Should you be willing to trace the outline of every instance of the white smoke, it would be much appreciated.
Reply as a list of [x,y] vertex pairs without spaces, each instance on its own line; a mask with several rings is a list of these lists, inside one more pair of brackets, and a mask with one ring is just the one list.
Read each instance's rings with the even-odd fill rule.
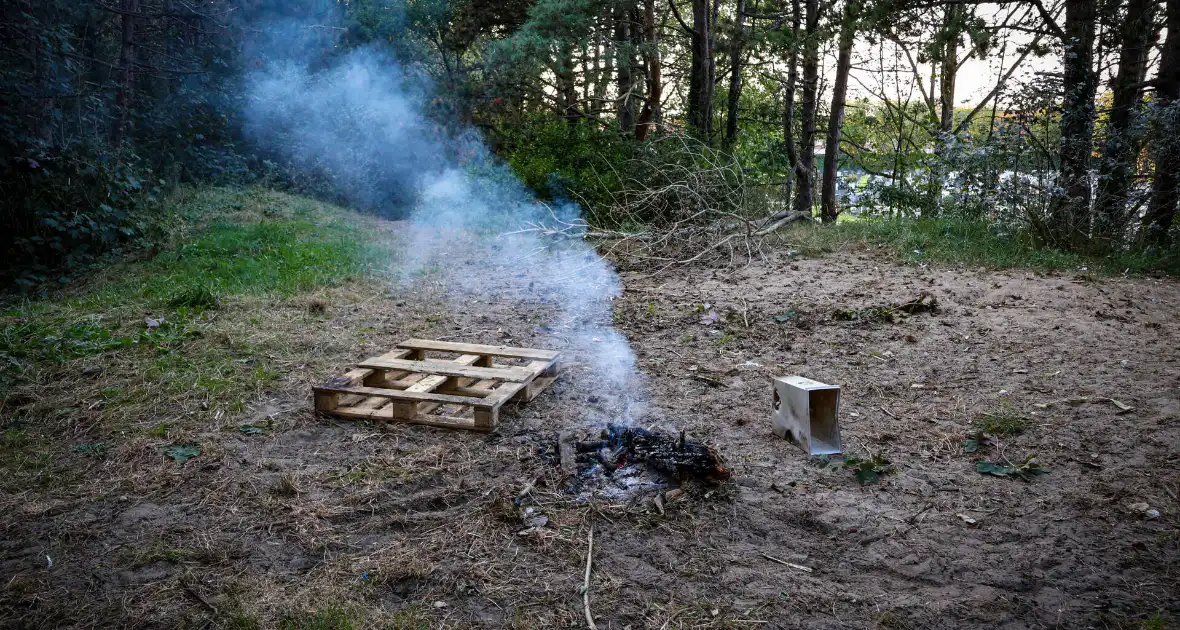
[[[290,40],[311,26],[283,21],[264,40],[284,43],[282,54],[254,51],[260,61],[247,78],[246,127],[256,143],[279,155],[293,167],[314,174],[360,208],[411,218],[406,272],[429,265],[444,270],[448,281],[467,295],[495,301],[543,302],[554,314],[542,343],[565,350],[567,358],[591,369],[570,371],[574,378],[586,375],[616,394],[635,387],[635,357],[626,339],[611,327],[611,300],[622,292],[620,281],[612,266],[581,238],[554,240],[519,228],[537,222],[571,221],[581,213],[574,203],[547,205],[539,202],[484,146],[475,130],[426,115],[422,108],[432,100],[429,82],[404,68],[389,55],[369,47],[325,60],[291,54]],[[453,269],[456,251],[475,259],[479,269]]]

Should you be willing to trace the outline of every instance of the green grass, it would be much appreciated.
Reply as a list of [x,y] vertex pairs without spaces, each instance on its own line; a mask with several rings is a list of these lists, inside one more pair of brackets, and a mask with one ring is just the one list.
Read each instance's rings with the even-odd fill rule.
[[[177,221],[167,246],[150,258],[123,261],[51,296],[0,305],[0,400],[11,416],[28,415],[28,425],[0,424],[0,470],[15,482],[54,483],[62,478],[61,469],[82,458],[99,458],[124,446],[115,433],[132,425],[142,437],[160,439],[186,435],[184,423],[145,421],[164,409],[196,409],[213,417],[241,414],[252,400],[282,385],[290,339],[299,321],[277,316],[274,304],[310,291],[384,273],[396,253],[390,238],[380,239],[366,218],[307,199],[261,190],[200,189],[186,192],[168,208]],[[73,449],[54,440],[55,431],[89,412],[102,414],[103,423],[85,443],[108,442],[101,447]],[[254,334],[261,325],[267,334]]]
[[1136,273],[1159,272],[1180,276],[1180,249],[1153,254],[1144,250],[1108,255],[1089,255],[1068,252],[1041,246],[1027,232],[995,229],[984,222],[960,219],[882,219],[859,217],[854,221],[840,221],[834,227],[806,223],[796,224],[780,232],[783,239],[806,255],[814,256],[832,252],[850,244],[860,244],[885,249],[893,253],[903,262],[975,266],[994,269],[1027,268],[1046,270],[1083,269],[1105,273]]
[[[203,314],[235,296],[252,295],[287,297],[319,286],[360,278],[389,259],[388,247],[370,240],[358,227],[342,218],[339,210],[324,206],[314,213],[309,201],[264,191],[207,190],[184,202],[175,214],[192,223],[178,230],[174,245],[149,260],[125,263],[73,295],[18,304],[0,316],[0,393],[32,365],[54,363],[111,352],[151,351],[162,355],[200,336],[208,317]],[[255,369],[254,376],[270,380],[273,371],[263,367]],[[143,313],[147,313],[156,325],[145,323]],[[156,365],[160,371],[167,371],[167,365]],[[217,388],[211,380],[203,386]]]
[[1023,434],[1030,427],[1030,419],[1008,405],[1002,405],[988,413],[984,414],[981,419],[976,421],[975,425],[978,429],[995,436],[1013,436]]

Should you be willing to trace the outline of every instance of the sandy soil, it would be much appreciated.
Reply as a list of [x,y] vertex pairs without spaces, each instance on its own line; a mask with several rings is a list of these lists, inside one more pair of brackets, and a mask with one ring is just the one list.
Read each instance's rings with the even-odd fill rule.
[[[357,627],[585,627],[582,586],[589,529],[595,530],[589,603],[599,628],[1110,628],[1167,627],[1180,621],[1180,471],[1179,285],[1172,281],[896,266],[876,252],[844,251],[819,260],[796,260],[785,247],[746,267],[674,269],[655,277],[624,272],[625,291],[614,303],[615,324],[632,342],[644,380],[629,391],[608,391],[575,354],[564,377],[540,398],[510,414],[491,435],[322,419],[311,414],[308,385],[410,336],[517,345],[555,344],[545,298],[491,303],[456,294],[429,276],[400,291],[350,285],[316,292],[330,306],[288,342],[308,352],[281,389],[258,402],[245,420],[190,417],[204,453],[182,465],[161,458],[159,444],[121,451],[86,470],[85,483],[41,486],[1,497],[0,626],[269,627],[349,620]],[[553,441],[561,428],[594,434],[626,398],[644,403],[631,408],[634,421],[678,428],[717,447],[736,474],[720,487],[690,483],[661,515],[644,492],[624,501],[573,494],[553,462]],[[771,376],[797,373],[844,387],[840,423],[848,455],[884,455],[895,468],[879,485],[860,486],[849,471],[824,467],[770,433]],[[923,290],[938,298],[942,310],[892,323],[833,320],[832,312],[907,300]],[[1025,418],[1024,433],[997,437],[991,450],[965,454],[960,443],[984,421],[995,418]],[[977,460],[1020,462],[1032,455],[1053,471],[1028,482],[977,474]],[[223,317],[305,318],[308,297],[233,307]],[[269,418],[274,426],[263,435],[243,435],[235,426]],[[702,325],[704,302],[724,317]]]

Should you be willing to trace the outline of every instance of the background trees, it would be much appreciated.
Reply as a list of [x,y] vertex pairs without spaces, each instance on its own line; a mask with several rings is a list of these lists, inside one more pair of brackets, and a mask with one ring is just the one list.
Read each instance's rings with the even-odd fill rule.
[[[619,207],[639,189],[685,185],[727,160],[717,186],[740,186],[742,208],[720,208],[709,194],[675,198],[699,211],[644,209],[665,216],[763,215],[816,209],[828,223],[845,214],[921,217],[954,216],[1028,230],[1047,245],[1074,250],[1111,251],[1170,245],[1178,196],[1180,105],[1180,8],[1175,0],[1016,0],[999,4],[952,0],[441,0],[407,3],[391,0],[279,2],[275,0],[17,0],[0,7],[0,192],[16,203],[1,227],[5,263],[35,270],[34,279],[114,247],[151,242],[153,194],[178,182],[264,180],[332,196],[331,182],[284,163],[242,132],[243,75],[281,47],[329,56],[367,45],[389,51],[434,87],[421,107],[442,126],[472,124],[540,195],[578,199],[596,222],[660,220]],[[282,41],[268,25],[279,20],[318,24]]]

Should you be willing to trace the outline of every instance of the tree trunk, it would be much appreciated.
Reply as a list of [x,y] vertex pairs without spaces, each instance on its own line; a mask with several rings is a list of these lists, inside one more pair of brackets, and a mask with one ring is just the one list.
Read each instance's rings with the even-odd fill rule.
[[794,133],[795,121],[795,93],[798,80],[798,44],[797,39],[801,26],[801,9],[799,0],[792,0],[792,34],[793,38],[789,62],[787,82],[784,91],[784,111],[783,116],[784,140],[789,168],[784,179],[783,197],[784,203],[789,204],[798,166],[798,157],[795,145]]
[[958,49],[960,37],[960,17],[963,9],[961,5],[950,5],[945,8],[944,25],[947,39],[945,43],[941,65],[940,84],[940,132],[945,136],[953,130],[954,124],[954,103],[958,65]]
[[856,32],[856,16],[857,8],[854,2],[849,2],[846,6],[840,30],[836,71],[833,88],[833,93],[829,116],[823,170],[823,178],[821,196],[822,219],[825,224],[835,222],[839,213],[838,203],[836,196],[840,142],[844,119],[847,87],[851,65],[851,54]]
[[1180,0],[1167,0],[1166,10],[1167,14],[1166,21],[1167,34],[1161,55],[1159,75],[1156,80],[1156,97],[1159,101],[1160,119],[1157,126],[1152,154],[1155,167],[1150,204],[1144,219],[1145,239],[1150,245],[1165,246],[1169,244],[1169,233],[1180,199],[1180,123]]
[[636,135],[640,141],[661,122],[661,109],[662,89],[661,64],[658,35],[655,19],[655,0],[644,0],[644,57],[647,70],[647,91],[646,102],[637,125]]
[[802,70],[803,78],[803,87],[801,99],[801,131],[799,141],[799,154],[795,173],[797,185],[794,207],[796,211],[812,212],[814,204],[814,143],[816,131],[816,118],[818,82],[819,50],[819,0],[806,0],[806,32],[804,37]]
[[562,43],[560,47],[560,55],[557,76],[560,101],[564,117],[569,125],[573,126],[581,116],[578,106],[577,95],[572,56],[572,46],[568,43]]
[[112,131],[112,143],[120,144],[130,123],[130,115],[134,97],[135,63],[135,34],[137,14],[139,10],[139,0],[123,0],[121,16],[122,27],[119,63],[121,75],[116,100],[118,111],[118,119]]
[[691,35],[691,64],[687,111],[688,125],[701,140],[708,142],[711,134],[713,83],[713,65],[711,8],[708,0],[692,0],[693,21]]
[[1060,165],[1059,179],[1050,208],[1049,225],[1042,231],[1049,242],[1058,246],[1073,249],[1079,247],[1089,235],[1089,213],[1091,197],[1091,185],[1089,173],[1095,112],[1095,98],[1097,78],[1093,65],[1093,47],[1095,36],[1096,0],[1065,0],[1064,52],[1063,56],[1064,96],[1060,122]]
[[726,149],[732,149],[735,143],[738,130],[738,119],[740,99],[742,85],[741,81],[742,57],[744,38],[744,24],[745,0],[737,0],[735,20],[730,51],[731,67],[727,105],[727,115],[724,142]]
[[633,86],[633,56],[632,31],[635,27],[631,22],[630,6],[620,5],[615,9],[615,41],[618,105],[617,110],[620,134],[629,135],[634,132],[635,120]]
[[1106,136],[1099,168],[1094,231],[1096,237],[1107,239],[1115,246],[1123,240],[1130,183],[1135,171],[1135,162],[1140,149],[1140,135],[1132,128],[1135,114],[1142,101],[1142,86],[1147,70],[1148,54],[1157,37],[1154,28],[1155,0],[1129,0],[1126,17],[1121,28],[1121,48],[1118,72],[1112,84],[1112,104],[1106,128]]

